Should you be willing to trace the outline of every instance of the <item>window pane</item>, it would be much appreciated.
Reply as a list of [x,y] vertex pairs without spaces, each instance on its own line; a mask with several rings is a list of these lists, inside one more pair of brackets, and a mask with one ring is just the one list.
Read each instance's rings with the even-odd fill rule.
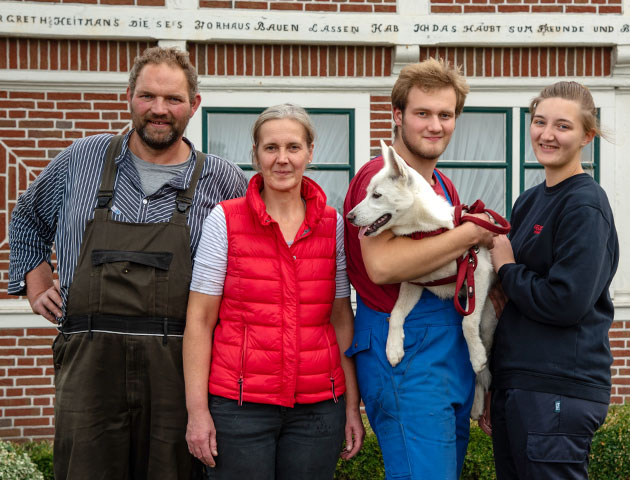
[[339,213],[343,213],[343,204],[349,184],[348,175],[348,171],[338,171],[309,169],[305,173],[306,176],[312,179],[320,185],[326,194],[327,198],[327,204],[336,209]]
[[505,162],[506,139],[505,130],[506,117],[504,113],[493,113],[463,112],[457,120],[457,125],[449,145],[441,157],[441,161],[470,161]]
[[251,164],[251,150],[252,146],[251,129],[258,115],[255,113],[208,113],[207,116],[209,152],[238,164]]
[[458,192],[461,202],[465,204],[470,205],[478,199],[482,200],[487,208],[491,209],[504,216],[505,216],[505,201],[506,195],[505,186],[506,182],[504,169],[500,169],[446,168],[440,168],[453,182]]
[[349,119],[347,114],[321,114],[311,113],[310,115],[315,128],[316,133],[313,164],[336,164],[349,165]]
[[524,188],[527,189],[539,184],[545,180],[544,169],[540,168],[528,168],[524,170]]
[[585,173],[586,173],[593,178],[595,178],[595,169],[591,166],[584,166],[583,164],[583,169]]
[[[531,139],[529,131],[529,127],[531,120],[530,112],[526,112],[524,118],[524,125],[525,125],[523,142],[525,147],[525,163],[537,163],[537,160],[534,154],[531,142]],[[581,158],[582,163],[593,163],[594,159],[593,148],[594,143],[592,140],[586,147],[582,149],[582,153]]]

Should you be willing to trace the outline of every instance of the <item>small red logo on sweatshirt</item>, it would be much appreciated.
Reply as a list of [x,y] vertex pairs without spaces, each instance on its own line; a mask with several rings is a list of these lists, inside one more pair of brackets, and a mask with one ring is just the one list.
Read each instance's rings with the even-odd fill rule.
[[543,229],[543,226],[538,224],[535,224],[533,230],[534,234],[536,234],[536,235],[540,234]]

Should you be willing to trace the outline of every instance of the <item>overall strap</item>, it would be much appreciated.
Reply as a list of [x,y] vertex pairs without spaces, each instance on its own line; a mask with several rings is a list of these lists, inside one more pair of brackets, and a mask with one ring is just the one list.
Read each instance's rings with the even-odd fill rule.
[[452,207],[453,203],[442,179],[440,174],[439,173],[436,169],[434,169],[434,173],[439,182],[441,186],[447,201],[448,201]]
[[103,219],[107,216],[113,196],[113,190],[116,173],[116,165],[115,160],[121,152],[124,139],[124,135],[117,135],[112,137],[106,152],[99,190],[97,198],[97,205],[95,209],[95,216]]
[[176,200],[176,207],[173,212],[171,222],[186,225],[188,213],[191,206],[197,184],[202,172],[206,157],[205,153],[199,151],[195,151],[195,157],[196,157],[194,170],[187,189],[178,193]]

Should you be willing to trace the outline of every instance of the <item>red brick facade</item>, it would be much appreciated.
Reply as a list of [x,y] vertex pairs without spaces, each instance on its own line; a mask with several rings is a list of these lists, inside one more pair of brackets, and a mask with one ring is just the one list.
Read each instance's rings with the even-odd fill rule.
[[258,45],[217,44],[190,43],[189,48],[192,60],[200,75],[224,76],[229,75],[293,77],[307,77],[311,76],[328,77],[387,77],[391,75],[393,49],[389,47],[356,46]]
[[30,439],[51,438],[54,433],[53,423],[54,407],[54,370],[50,347],[56,333],[55,328],[29,328],[25,329],[0,329],[0,439]]
[[203,8],[228,9],[238,9],[283,11],[327,12],[332,13],[336,12],[351,13],[396,13],[396,0],[280,0],[254,1],[246,0],[199,0],[199,6]]
[[557,14],[567,13],[578,14],[622,14],[622,0],[431,0],[431,13],[441,14],[478,13],[495,14],[524,13]]
[[563,77],[567,76],[594,77],[610,76],[612,72],[612,61],[613,49],[609,47],[556,47],[516,48],[504,47],[497,48],[449,47],[422,47],[420,53],[420,60],[432,57],[438,57],[445,58],[452,63],[462,66],[464,75],[470,77]]
[[133,63],[134,58],[147,47],[155,45],[157,42],[78,40],[50,39],[20,38],[0,38],[0,69],[28,70],[69,71],[100,72],[127,72]]
[[614,322],[609,334],[611,349],[615,359],[612,368],[613,384],[612,397],[611,399],[612,403],[626,403],[630,402],[630,321]]

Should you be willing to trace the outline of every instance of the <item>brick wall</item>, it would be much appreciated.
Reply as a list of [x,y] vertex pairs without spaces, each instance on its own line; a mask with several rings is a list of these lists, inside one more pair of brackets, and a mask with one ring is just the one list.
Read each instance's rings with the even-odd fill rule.
[[[293,45],[253,45],[192,42],[188,45],[192,61],[200,75],[223,76],[229,75],[292,77],[309,76],[348,77],[390,77],[392,70],[393,48],[377,46]],[[610,76],[612,71],[613,47],[494,47],[481,48],[467,47],[421,47],[419,60],[438,56],[462,66],[464,75],[473,77]],[[58,71],[115,72],[127,72],[137,54],[156,42],[67,40],[0,38],[0,69],[20,69]]]
[[549,77],[580,76],[593,77],[610,76],[612,72],[613,49],[609,47],[545,47],[531,48],[490,47],[484,48],[462,47],[420,47],[420,60],[435,57],[445,58],[452,63],[462,66],[463,74],[467,77]]
[[282,10],[316,12],[341,12],[364,13],[396,13],[396,0],[280,0],[254,1],[246,0],[199,0],[199,6],[203,8],[236,9],[275,10]]
[[351,46],[264,45],[218,44],[189,43],[189,49],[192,61],[200,75],[224,76],[229,75],[295,77],[312,76],[335,77],[370,77],[391,76],[393,48],[389,47]]
[[54,409],[54,370],[50,348],[57,330],[53,328],[28,328],[26,329],[0,329],[0,439],[10,439],[14,440],[51,438],[54,433],[53,423]]
[[512,13],[571,13],[578,14],[582,13],[591,14],[622,14],[622,0],[431,0],[431,13],[485,13],[492,14],[503,13],[507,14]]
[[370,155],[375,156],[380,154],[380,139],[389,142],[393,140],[393,126],[391,100],[390,96],[372,95],[370,99]]
[[613,322],[613,326],[609,333],[610,343],[612,352],[615,359],[612,368],[613,383],[611,399],[612,403],[630,403],[630,321]]
[[149,46],[155,46],[156,42],[89,40],[39,39],[29,38],[0,38],[0,69],[23,70],[74,71],[99,72],[127,72],[133,63],[134,58]]

